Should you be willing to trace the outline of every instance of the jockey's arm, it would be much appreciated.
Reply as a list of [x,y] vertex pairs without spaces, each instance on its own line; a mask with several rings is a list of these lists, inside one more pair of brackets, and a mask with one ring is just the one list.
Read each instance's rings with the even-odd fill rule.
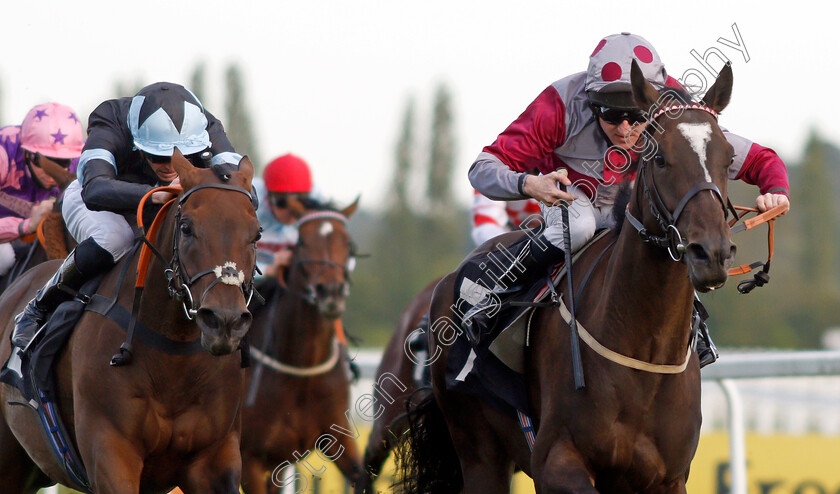
[[[10,242],[23,236],[34,233],[39,223],[48,212],[52,210],[55,199],[50,198],[33,205],[29,218],[16,215],[11,215],[0,218],[0,243]],[[25,176],[13,177],[10,171],[12,165],[4,148],[0,145],[0,191],[10,185],[19,189],[21,180],[33,180]]]
[[737,179],[759,187],[760,193],[756,200],[756,205],[761,212],[783,204],[790,207],[790,191],[787,169],[783,161],[774,151],[735,134],[725,131],[724,135],[735,150],[734,160],[729,170],[729,178]]
[[550,169],[540,169],[547,175],[535,176],[526,173],[536,163],[547,163],[546,158],[565,141],[565,105],[554,87],[549,86],[530,104],[526,110],[499,135],[493,144],[484,148],[470,168],[469,177],[472,186],[490,199],[499,200],[514,200],[532,197],[547,204],[552,204],[558,200],[567,200],[572,197],[555,187],[558,181],[570,186],[569,180],[561,178],[560,174]]
[[88,129],[88,137],[77,167],[77,178],[82,187],[82,199],[88,209],[98,211],[126,212],[135,211],[143,196],[153,187],[146,184],[128,182],[117,178],[117,165],[127,159],[132,152],[133,142],[130,132],[120,117],[120,100],[109,100],[100,104],[90,115]]
[[84,174],[80,178],[82,185],[82,198],[87,208],[93,211],[130,212],[136,210],[144,195],[153,188],[149,185],[124,181],[117,178],[116,168],[106,161],[102,160],[92,160],[84,164]]

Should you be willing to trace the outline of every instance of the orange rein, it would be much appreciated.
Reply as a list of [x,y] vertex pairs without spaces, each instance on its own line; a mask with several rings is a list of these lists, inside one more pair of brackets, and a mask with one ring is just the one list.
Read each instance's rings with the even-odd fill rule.
[[[36,228],[35,236],[43,248],[46,250],[47,246],[46,239],[44,231],[44,227],[46,219],[47,218],[43,218],[39,223]],[[27,237],[22,237],[21,239],[26,242],[32,241],[25,238]]]
[[[743,231],[749,230],[764,223],[768,223],[768,255],[767,264],[772,260],[774,249],[774,234],[775,220],[786,211],[786,205],[779,205],[752,218],[744,220],[742,224],[736,224],[740,221],[747,215],[751,213],[759,213],[757,208],[737,206],[732,206],[737,210],[743,211],[743,213],[730,220],[729,225],[733,234]],[[746,274],[757,268],[765,265],[766,263],[756,262],[749,264],[745,264],[735,268],[731,268],[728,272],[728,276],[734,276]]]
[[[145,284],[145,280],[149,264],[152,254],[151,248],[144,242],[141,248],[137,271],[137,280],[135,286],[137,288],[143,288]],[[177,198],[177,197],[165,203],[157,214],[147,232],[144,233],[149,242],[153,242],[160,227],[168,211]],[[178,194],[183,190],[179,187],[171,187],[165,186],[152,189],[142,198],[138,206],[137,213],[137,225],[144,230],[143,219],[143,209],[146,202],[154,192],[163,191]]]

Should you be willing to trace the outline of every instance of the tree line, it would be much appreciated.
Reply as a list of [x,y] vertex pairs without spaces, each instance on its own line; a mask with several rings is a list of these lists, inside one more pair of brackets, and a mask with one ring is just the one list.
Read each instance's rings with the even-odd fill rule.
[[[435,103],[432,138],[420,163],[411,160],[415,142],[415,104],[410,101],[405,108],[402,129],[396,146],[388,210],[370,213],[353,220],[363,224],[351,225],[356,237],[372,257],[359,263],[352,295],[348,305],[347,325],[350,331],[360,336],[366,346],[384,345],[411,299],[430,281],[453,270],[471,248],[469,209],[453,201],[448,186],[454,173],[466,173],[467,165],[453,162],[451,151],[456,142],[451,125],[444,123],[453,117],[449,108],[446,119],[438,120],[439,107],[450,105],[442,88]],[[731,278],[723,289],[701,296],[711,315],[709,324],[717,345],[792,349],[821,348],[826,331],[840,329],[840,224],[840,149],[813,131],[805,144],[801,161],[788,163],[793,210],[776,221],[775,250],[770,272],[770,283],[746,295],[738,293],[735,285],[752,275]],[[766,259],[768,245],[765,225],[733,237],[737,247],[736,265]],[[754,206],[757,188],[739,181],[730,181],[729,194],[736,205]],[[409,199],[409,189],[418,192],[418,185],[409,182],[414,166],[424,165],[427,176],[423,197]]]
[[[455,201],[451,185],[456,173],[466,173],[467,164],[455,162],[457,140],[451,91],[442,84],[436,89],[429,119],[419,118],[415,99],[409,98],[403,110],[401,127],[396,138],[390,185],[385,207],[361,210],[350,223],[351,232],[362,250],[371,256],[358,262],[345,321],[349,332],[356,335],[365,346],[380,346],[388,339],[406,305],[425,285],[455,268],[471,248],[469,207]],[[735,284],[746,277],[732,278],[723,289],[701,296],[711,314],[710,325],[717,344],[724,346],[819,348],[827,330],[840,328],[840,287],[840,200],[840,149],[812,130],[798,162],[788,162],[793,210],[777,222],[770,284],[747,295],[738,294]],[[224,115],[220,115],[235,149],[247,150],[255,164],[260,162],[241,68],[233,62],[224,69]],[[732,238],[738,246],[736,265],[766,257],[767,241],[764,226]],[[736,204],[753,205],[757,189],[733,180],[728,191]],[[195,65],[188,86],[204,102],[206,95],[206,64]],[[116,82],[115,96],[132,95],[150,81]]]

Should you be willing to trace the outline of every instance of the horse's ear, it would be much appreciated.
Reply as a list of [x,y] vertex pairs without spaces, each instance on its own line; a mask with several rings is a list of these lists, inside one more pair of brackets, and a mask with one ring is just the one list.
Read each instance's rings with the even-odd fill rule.
[[349,219],[353,214],[357,211],[360,199],[360,195],[358,195],[352,204],[347,207],[341,211],[342,215]]
[[651,113],[653,112],[653,107],[657,102],[660,96],[658,91],[645,78],[635,59],[633,59],[631,67],[631,85],[633,97],[638,107],[642,110]]
[[251,190],[252,180],[255,172],[255,168],[250,160],[247,156],[243,156],[239,163],[238,168],[239,173],[241,173],[246,185],[244,188],[248,190]]
[[729,104],[733,85],[733,75],[730,62],[727,62],[720,72],[715,82],[703,97],[703,103],[715,111],[719,113]]
[[184,157],[177,147],[173,151],[171,163],[178,175],[181,185],[184,190],[188,190],[198,183],[198,179],[196,176],[197,168],[193,166],[191,162]]
[[302,217],[306,211],[306,207],[299,200],[292,196],[287,197],[287,206],[293,217],[298,218]]

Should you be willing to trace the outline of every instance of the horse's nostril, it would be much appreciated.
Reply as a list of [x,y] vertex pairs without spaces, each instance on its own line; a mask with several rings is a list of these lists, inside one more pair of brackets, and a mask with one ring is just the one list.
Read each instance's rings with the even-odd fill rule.
[[221,321],[214,311],[210,309],[204,308],[198,309],[197,317],[200,322],[208,329],[216,331],[221,327]]
[[244,311],[237,318],[232,326],[234,333],[241,331],[246,331],[250,328],[253,318],[252,314],[248,311]]
[[708,263],[710,259],[708,254],[705,248],[701,244],[697,243],[690,243],[687,248],[687,252],[690,254],[694,261]]
[[737,249],[735,245],[734,244],[730,246],[730,250],[728,258],[724,261],[730,261],[735,259]]

